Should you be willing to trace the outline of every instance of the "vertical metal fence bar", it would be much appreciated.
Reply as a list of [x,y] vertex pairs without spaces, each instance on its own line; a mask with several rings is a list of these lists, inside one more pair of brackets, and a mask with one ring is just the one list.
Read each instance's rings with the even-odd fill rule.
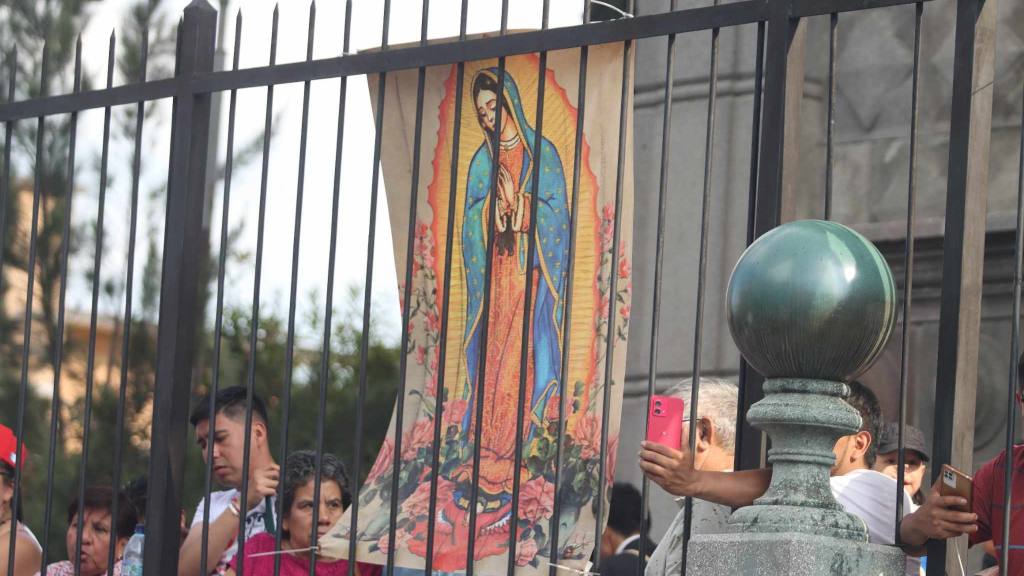
[[[795,165],[786,161],[798,157],[798,136],[792,132],[796,127],[787,121],[787,107],[798,107],[803,90],[803,72],[804,34],[800,19],[791,17],[787,0],[769,0],[769,17],[764,41],[762,101],[758,109],[755,101],[755,115],[760,114],[756,185],[753,205],[752,228],[748,230],[748,239],[752,241],[781,223],[783,205],[791,199],[784,199],[787,182],[792,183]],[[765,435],[747,422],[745,417],[751,405],[763,398],[762,377],[743,360],[740,367],[735,466],[737,470],[757,468],[764,466]]]
[[[272,130],[274,85],[270,84],[267,88],[263,142],[260,193],[257,232],[257,239],[252,310],[250,325],[250,342],[247,375],[246,413],[245,418],[241,495],[238,533],[236,537],[237,549],[236,553],[238,573],[244,574],[246,531],[247,517],[249,509],[248,498],[250,474],[252,415],[258,345],[265,227],[266,221],[266,205],[269,171],[269,156]],[[271,39],[269,65],[274,66],[276,62],[279,25],[279,4],[275,4],[272,19]],[[216,415],[211,412],[210,419],[211,432]],[[265,514],[273,514],[274,510],[265,510]]]
[[[764,22],[759,22],[757,30],[754,81],[750,163],[748,193],[746,246],[749,246],[755,238],[755,225],[757,194],[759,154],[763,85],[765,36],[766,26]],[[752,427],[746,420],[746,409],[752,402],[748,396],[752,391],[748,385],[757,375],[741,355],[739,364],[738,381],[737,412],[735,422],[735,431],[734,470],[742,470],[745,462],[744,454],[750,452],[749,447],[755,445],[760,446],[760,431]]]
[[[343,76],[340,81],[334,174],[332,193],[332,209],[324,325],[322,339],[322,352],[320,366],[320,385],[316,435],[317,483],[314,490],[319,490],[320,472],[322,464],[324,429],[324,422],[326,415],[327,392],[330,382],[331,335],[333,315],[334,280],[337,250],[337,233],[339,214],[342,161],[345,127],[345,110],[347,99],[347,77]],[[351,25],[352,0],[346,0],[343,33],[342,56],[349,52]],[[343,490],[354,491],[355,500],[358,500],[358,477],[352,475],[349,486],[342,487]],[[350,564],[355,564],[355,554],[350,554]],[[350,539],[355,543],[355,531]],[[315,501],[319,504],[319,493]],[[316,547],[317,541],[313,540],[312,544]],[[275,573],[279,569],[275,563]]]
[[[12,527],[10,531],[8,566],[8,576],[14,576],[14,558],[18,531],[14,524],[18,516],[23,465],[20,458],[24,448],[24,419],[25,403],[28,387],[28,373],[30,356],[34,293],[39,208],[42,192],[44,170],[40,167],[44,158],[43,140],[45,117],[40,115],[37,119],[37,129],[35,143],[36,156],[31,229],[30,234],[26,297],[22,346],[22,358],[15,432],[17,438],[16,452],[19,466],[15,466],[15,482],[11,502],[11,517]],[[45,96],[47,92],[49,46],[44,42],[40,78],[40,95]],[[10,181],[9,164],[4,176]],[[9,161],[10,149],[9,145],[5,152]],[[11,126],[9,123],[7,133],[9,138]],[[0,238],[0,252],[2,252],[2,238]]]
[[[479,324],[480,328],[480,347],[477,372],[476,390],[473,397],[475,428],[473,432],[473,451],[471,493],[469,501],[469,511],[466,576],[473,576],[475,569],[475,550],[478,513],[480,468],[481,464],[483,424],[487,366],[487,353],[489,345],[490,316],[494,251],[496,240],[497,202],[492,200],[486,208],[488,212],[484,225],[486,237],[484,243],[486,251],[485,260],[484,290]],[[504,91],[506,68],[506,57],[498,57],[497,101],[495,110],[494,139],[492,146],[492,164],[489,187],[491,199],[497,198],[501,151],[501,129],[504,112]],[[508,0],[502,0],[501,11],[500,35],[507,34],[508,12]]]
[[[755,223],[759,154],[764,68],[765,34],[766,26],[764,22],[758,22],[757,29],[753,97],[753,106],[751,126],[751,143],[748,194],[748,211],[746,245],[752,243],[755,237]],[[737,419],[737,431],[739,430],[740,422],[744,420],[744,415],[740,415]],[[744,392],[742,386],[739,391],[741,397]],[[739,406],[744,405],[741,400]],[[739,441],[739,433],[736,440]],[[745,361],[740,363],[745,365]]]
[[201,247],[211,104],[211,95],[193,93],[186,80],[197,74],[211,72],[213,68],[217,20],[216,11],[204,0],[195,0],[186,8],[178,33],[178,47],[175,70],[180,83],[174,100],[168,179],[157,345],[158,349],[153,406],[152,438],[147,501],[147,519],[144,560],[146,575],[177,572],[180,537],[179,519],[184,478],[183,471],[196,330],[201,313],[197,308],[201,260],[195,257]]
[[1024,394],[1024,388],[1020,388],[1020,333],[1022,266],[1022,257],[1024,257],[1024,96],[1022,98],[1020,149],[1019,154],[1016,239],[1013,296],[1013,308],[1010,371],[1007,395],[1008,399],[1004,467],[1002,534],[999,550],[999,564],[1002,575],[1007,576],[1011,575],[1009,562],[1011,519],[1013,511],[1014,448],[1016,421],[1017,394]]
[[[716,131],[716,119],[719,43],[719,28],[713,28],[712,33],[709,80],[708,107],[706,125],[705,159],[703,183],[699,260],[697,282],[697,298],[695,316],[693,361],[693,372],[690,399],[689,449],[691,461],[694,457],[697,437],[700,434],[698,408],[702,359],[702,341],[705,300],[705,281],[706,277],[711,194],[713,185],[714,155],[714,147]],[[684,528],[681,566],[683,575],[686,575],[686,568],[693,510],[693,498],[686,498],[684,505]]]
[[[523,432],[525,413],[529,410],[526,399],[526,392],[528,379],[530,340],[532,336],[533,295],[533,264],[536,254],[537,209],[539,205],[539,177],[542,158],[544,96],[546,87],[547,51],[539,53],[537,97],[534,142],[525,144],[533,147],[533,165],[530,176],[532,193],[529,210],[530,218],[527,233],[527,267],[521,335],[521,342],[515,439],[514,448],[512,504],[509,523],[509,547],[506,572],[508,576],[514,576],[516,568],[519,512],[519,497],[521,486],[521,474],[523,442]],[[544,0],[542,6],[542,29],[548,29],[550,0]],[[577,115],[579,134],[583,123],[583,109],[581,107]],[[580,93],[585,93],[585,72],[580,87]],[[571,279],[565,297],[571,300]],[[585,70],[585,59],[581,64],[581,70]],[[569,216],[571,223],[574,212],[570,211]],[[574,248],[570,240],[570,255]],[[554,483],[557,493],[558,480]],[[563,312],[563,318],[567,318],[567,312]],[[563,354],[563,366],[567,365]],[[566,305],[572,306],[567,300]]]
[[[410,197],[409,218],[407,227],[406,256],[402,305],[402,331],[399,362],[399,380],[396,401],[395,429],[398,436],[404,428],[404,419],[409,343],[409,328],[411,305],[418,201],[423,122],[423,105],[426,77],[426,68],[421,66],[418,70],[416,104],[411,175],[410,180]],[[399,471],[401,464],[401,452],[395,449],[393,456],[393,467],[390,498],[390,519],[388,537],[390,542],[396,542],[398,509]],[[430,4],[428,0],[423,0],[421,8],[421,23],[420,46],[427,46]],[[388,547],[386,569],[388,574],[393,574],[395,562],[396,546],[392,545]]]
[[[572,299],[572,287],[575,282],[575,258],[580,221],[580,172],[584,169],[583,160],[584,130],[587,118],[587,75],[590,58],[590,45],[580,47],[579,90],[577,94],[577,123],[572,151],[572,198],[568,213],[569,243],[567,258],[568,272],[566,279],[564,301],[562,309],[562,355],[558,381],[558,432],[555,451],[555,499],[554,512],[551,519],[551,564],[558,564],[558,547],[561,500],[558,496],[561,479],[562,449],[565,432],[565,398],[569,373],[569,348],[571,333]],[[586,0],[584,4],[584,24],[590,24],[591,2]],[[542,140],[539,123],[536,136],[538,155],[543,155]],[[607,459],[607,446],[602,442],[598,461],[602,463]],[[530,212],[530,224],[536,223],[537,218],[535,212]],[[614,322],[614,315],[609,314],[609,333]],[[509,576],[513,575],[514,566],[509,565]],[[532,286],[532,281],[527,278],[527,286]],[[537,163],[538,179],[541,164]],[[522,436],[521,430],[517,430],[518,438]],[[614,296],[608,304],[613,306]],[[518,479],[518,466],[516,466],[516,478]],[[548,572],[554,572],[554,565]],[[607,410],[607,406],[603,406],[602,410]],[[535,240],[530,234],[530,240]]]
[[[145,101],[138,101],[136,109],[136,119],[134,138],[134,147],[132,161],[128,251],[125,290],[125,306],[124,310],[118,400],[116,412],[114,452],[114,467],[112,473],[112,485],[115,491],[120,489],[123,453],[125,411],[128,391],[129,352],[132,329],[132,307],[134,292],[134,272],[136,245],[139,185],[145,105]],[[147,27],[142,33],[142,51],[140,65],[141,70],[139,82],[145,83],[147,74],[149,32]],[[117,541],[125,535],[110,538],[108,553],[108,576],[113,576]],[[117,522],[120,499],[115,496],[111,505],[111,520]]]
[[837,36],[838,14],[834,12],[830,16],[830,24],[828,68],[827,123],[825,196],[824,201],[824,220],[831,220],[833,207],[834,148],[835,118],[836,79],[837,61]]
[[[66,304],[66,293],[70,248],[72,205],[75,177],[75,171],[78,112],[70,114],[68,158],[66,177],[68,183],[65,198],[65,213],[61,240],[60,281],[58,303],[57,338],[53,345],[54,380],[50,408],[51,412],[47,467],[47,471],[54,471],[56,463],[56,449],[61,401],[59,392],[62,378]],[[41,562],[40,573],[45,575],[49,540],[50,525],[53,509],[53,484],[51,472],[46,485],[46,501],[43,520],[44,524],[41,545]],[[80,35],[76,42],[73,89],[73,93],[79,93],[81,89],[81,52],[82,44]]]
[[[654,281],[647,383],[643,431],[649,426],[649,405],[655,390],[657,379],[658,353],[660,338],[660,317],[664,267],[665,227],[668,207],[669,181],[669,165],[671,149],[676,34],[667,36],[666,77],[664,85],[663,124],[659,176],[659,182],[654,271]],[[650,481],[645,474],[641,484],[641,505],[642,528],[647,524],[649,513],[647,509]],[[599,542],[602,526],[598,525],[594,542]],[[671,0],[671,11],[677,10],[677,0]],[[599,568],[600,558],[596,558],[595,571]],[[642,536],[641,543],[646,539]]]
[[923,2],[918,2],[915,6],[915,25],[910,134],[910,152],[908,176],[908,194],[906,236],[904,259],[903,323],[901,341],[900,382],[898,412],[898,457],[896,503],[896,516],[894,540],[898,545],[901,541],[899,526],[904,514],[905,442],[906,409],[909,374],[910,344],[910,324],[912,309],[913,268],[915,249],[915,235],[914,230],[916,199],[916,190],[917,142],[919,122],[919,71],[921,39],[921,22],[923,11]]
[[[229,243],[229,225],[231,189],[233,170],[233,158],[237,97],[237,90],[230,91],[227,141],[224,168],[224,187],[221,220],[220,242],[218,260],[216,306],[215,311],[212,362],[212,381],[207,400],[207,414],[212,416],[214,412],[216,396],[219,390],[220,378],[221,341],[223,330],[224,287],[227,255]],[[210,496],[212,489],[213,459],[208,451],[205,468],[202,532],[200,551],[200,574],[209,574],[208,562],[209,510],[211,501]],[[240,50],[242,29],[242,13],[240,8],[236,14],[233,60],[232,69],[237,71],[239,67]]]
[[[7,213],[12,176],[11,171],[11,151],[13,134],[15,123],[12,119],[5,123],[5,135],[3,165],[3,177],[0,181],[0,284],[3,284],[3,273],[5,252],[2,248],[6,234]],[[9,66],[7,103],[13,103],[15,98],[15,88],[17,69],[17,48],[15,47],[8,53]]]
[[[367,364],[369,359],[372,301],[378,201],[379,196],[380,166],[382,150],[384,111],[387,73],[381,72],[378,77],[378,89],[375,120],[375,132],[370,199],[369,218],[364,285],[362,320],[359,351],[360,357],[355,429],[355,443],[353,473],[352,478],[359,478],[361,474],[362,443],[364,436],[364,422],[363,415],[366,399],[368,376]],[[355,545],[358,525],[359,499],[355,498],[352,503],[350,547],[348,576],[354,576],[356,565],[356,550]],[[391,0],[384,0],[381,43],[381,51],[388,50],[389,38]],[[395,429],[395,453],[401,453],[402,430]],[[393,574],[393,569],[387,575]]]
[[[428,510],[425,574],[432,575],[437,509],[437,500],[445,390],[448,329],[451,299],[449,290],[444,290],[442,296],[442,307],[438,354],[437,396],[430,481],[430,496]],[[465,63],[460,61],[455,66],[456,78],[450,173],[458,174],[465,67]],[[452,273],[453,244],[455,225],[457,189],[457,180],[451,177],[446,228],[446,242],[443,286],[450,286]],[[465,41],[467,32],[468,0],[462,0],[461,9],[459,41]]]
[[[317,483],[315,490],[319,490],[319,482],[323,451],[324,421],[326,414],[327,392],[330,382],[331,332],[332,328],[334,280],[337,250],[337,234],[339,211],[343,146],[344,142],[345,110],[347,99],[347,77],[342,77],[340,85],[332,202],[332,211],[326,298],[325,307],[325,318],[322,339],[322,353],[320,367],[320,379],[319,402],[316,433]],[[344,21],[342,55],[346,55],[349,51],[352,5],[351,0],[346,0]],[[350,485],[342,488],[348,491],[355,491],[355,499],[358,499],[358,477],[353,476],[350,481]],[[350,563],[354,564],[355,558],[353,553],[350,557]],[[317,545],[317,540],[312,540],[313,546]],[[355,541],[354,531],[351,541]],[[319,493],[316,500],[319,504]]]
[[[287,462],[290,422],[291,396],[294,366],[295,319],[296,315],[304,191],[305,178],[311,81],[307,80],[303,86],[303,93],[299,148],[292,254],[288,317],[285,351],[285,369],[283,375],[281,441],[280,457],[282,466]],[[317,525],[320,508],[320,459],[318,454],[315,465],[311,534],[311,546],[316,544]],[[315,0],[311,0],[308,11],[306,62],[312,62],[316,22],[316,7]],[[273,510],[267,510],[278,518],[289,511],[278,508],[283,506],[285,470],[281,471],[277,488],[277,501]],[[274,576],[280,573],[281,554],[274,556]],[[275,533],[275,550],[280,551],[280,543],[283,531],[279,528]],[[315,567],[315,562],[310,562],[311,576]],[[311,557],[315,557],[315,553],[311,552]]]
[[[976,401],[988,182],[989,151],[991,130],[996,28],[998,20],[999,0],[957,0],[953,60],[953,83],[950,123],[949,161],[943,244],[942,279],[936,371],[932,477],[937,479],[941,464],[948,463],[963,469],[969,468],[972,460]],[[928,541],[928,575],[934,576],[958,570],[958,539]]]
[[[615,204],[611,263],[610,286],[610,294],[617,294],[618,275],[613,272],[618,270],[621,235],[621,214],[626,177],[626,151],[629,141],[631,122],[627,122],[627,118],[631,111],[632,97],[632,73],[634,40],[624,41],[621,93],[620,92],[619,129],[616,167]],[[604,361],[603,402],[601,431],[601,457],[599,461],[599,473],[596,511],[595,544],[599,543],[605,521],[607,484],[606,480],[607,450],[611,389],[614,384],[613,379],[615,333],[614,324],[610,324],[606,337],[606,349]],[[609,298],[608,318],[613,319],[614,299]],[[600,572],[600,553],[595,555],[594,572]],[[627,0],[626,13],[632,13],[634,9],[634,0]],[[561,444],[563,431],[559,428],[559,444]],[[671,95],[671,80],[667,89]],[[672,66],[668,66],[669,74]]]
[[[88,338],[85,382],[82,451],[79,473],[78,500],[79,504],[74,561],[76,573],[80,571],[82,540],[84,525],[82,517],[87,481],[87,472],[90,449],[89,441],[90,435],[94,380],[95,359],[100,285],[102,284],[101,270],[103,249],[106,191],[108,182],[108,170],[110,127],[112,108],[108,105],[104,110],[98,205],[96,224],[92,274],[92,291],[89,334]],[[116,37],[113,31],[109,39],[106,86],[109,90],[113,85],[113,72],[115,60]]]

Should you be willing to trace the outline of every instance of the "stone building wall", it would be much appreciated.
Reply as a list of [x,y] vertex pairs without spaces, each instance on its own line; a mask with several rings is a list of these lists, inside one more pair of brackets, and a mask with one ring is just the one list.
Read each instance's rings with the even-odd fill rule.
[[[835,130],[834,219],[858,230],[877,243],[889,260],[901,289],[908,184],[914,9],[911,5],[839,16]],[[1024,87],[1024,2],[1003,0],[1001,6],[992,137],[989,212],[976,437],[976,467],[996,453],[1004,438],[1005,385],[1008,376],[1013,252],[1022,91]],[[663,283],[655,389],[662,390],[692,373],[698,260],[711,32],[681,35],[676,42]],[[943,224],[947,170],[956,0],[937,0],[924,4],[920,79],[915,278],[911,333],[909,420],[930,435],[936,364]],[[701,359],[703,374],[735,377],[740,360],[725,323],[724,294],[732,267],[745,246],[749,184],[756,25],[721,30],[717,117]],[[639,485],[642,477],[634,463],[643,431],[653,313],[653,284],[667,42],[665,37],[639,41],[636,53],[634,279],[631,334],[617,478]],[[800,191],[795,212],[801,218],[822,217],[824,184],[829,17],[808,19],[804,95],[801,111]],[[880,395],[887,418],[895,418],[899,376],[900,326],[881,360],[862,379]],[[652,484],[653,534],[659,537],[678,507]],[[639,1],[638,14],[666,12],[669,0]],[[704,1],[680,0],[678,8],[704,6]]]

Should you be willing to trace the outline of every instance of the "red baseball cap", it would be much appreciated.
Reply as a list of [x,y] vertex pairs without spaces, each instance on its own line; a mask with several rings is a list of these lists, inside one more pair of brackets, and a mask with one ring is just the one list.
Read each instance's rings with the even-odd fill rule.
[[22,458],[19,459],[17,453],[17,438],[12,430],[4,425],[0,424],[0,461],[4,462],[12,467],[17,467],[19,464],[19,460],[24,461],[28,456],[28,449],[23,443],[21,453]]

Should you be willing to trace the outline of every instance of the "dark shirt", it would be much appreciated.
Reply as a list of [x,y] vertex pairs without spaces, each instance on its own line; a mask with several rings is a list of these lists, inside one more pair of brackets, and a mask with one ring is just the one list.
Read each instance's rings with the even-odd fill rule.
[[628,544],[622,552],[602,561],[600,569],[601,576],[640,576],[646,566],[646,562],[650,555],[655,549],[656,545],[648,539],[645,551],[646,558],[644,558],[643,565],[643,569],[640,565],[639,560],[640,539],[636,539]]

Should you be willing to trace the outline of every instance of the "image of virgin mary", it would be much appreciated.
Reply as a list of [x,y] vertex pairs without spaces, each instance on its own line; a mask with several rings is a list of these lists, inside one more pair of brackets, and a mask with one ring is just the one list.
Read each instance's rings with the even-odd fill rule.
[[[468,409],[460,427],[472,446],[478,402],[482,402],[483,425],[480,429],[480,463],[476,549],[473,557],[484,558],[507,550],[515,464],[515,452],[522,346],[527,346],[525,423],[523,441],[524,463],[529,456],[535,431],[547,425],[543,420],[546,406],[557,391],[562,358],[561,341],[563,302],[567,272],[570,223],[565,175],[559,154],[549,140],[541,137],[539,151],[534,149],[536,136],[526,117],[517,84],[509,73],[500,84],[496,67],[479,71],[472,81],[472,103],[484,137],[469,165],[461,236],[466,288],[466,325],[463,342]],[[473,459],[471,454],[453,471],[454,497],[441,511],[439,552],[444,555],[445,540],[465,542],[465,511],[469,509]],[[489,308],[484,311],[489,240],[493,233]],[[529,259],[529,231],[535,225],[536,247],[534,258]],[[532,313],[526,312],[526,282],[532,283]],[[529,340],[522,342],[523,321],[530,321]],[[533,479],[525,467],[518,472],[523,483]],[[482,376],[484,391],[482,401],[475,394]],[[538,187],[533,188],[533,169],[539,168]],[[500,150],[495,167],[495,137]],[[485,339],[483,313],[488,313]],[[487,361],[481,363],[484,343]]]

